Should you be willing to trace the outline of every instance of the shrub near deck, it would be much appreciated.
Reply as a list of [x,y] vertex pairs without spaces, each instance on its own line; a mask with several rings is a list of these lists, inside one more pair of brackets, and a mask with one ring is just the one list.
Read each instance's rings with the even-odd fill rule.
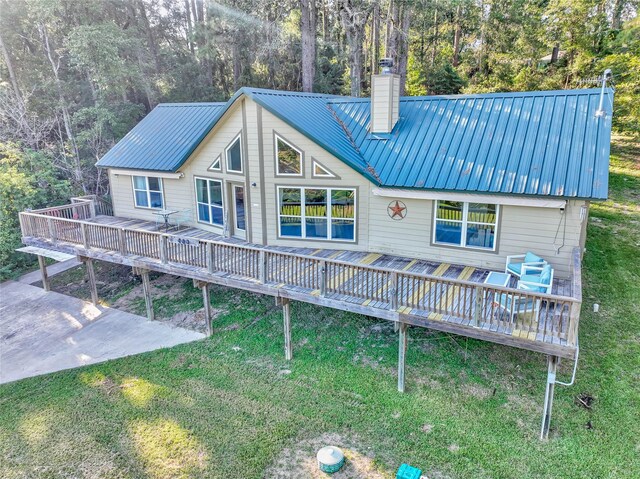
[[[218,317],[214,337],[192,344],[0,387],[0,475],[4,477],[230,477],[261,478],[285,449],[328,432],[353,437],[348,447],[369,458],[384,477],[391,477],[402,461],[419,467],[430,477],[474,478],[567,477],[623,478],[640,476],[638,407],[640,358],[640,317],[636,307],[640,302],[640,259],[637,254],[640,231],[640,146],[617,138],[611,177],[611,201],[592,206],[585,263],[585,305],[581,321],[581,359],[576,386],[556,389],[552,432],[548,444],[537,441],[546,370],[543,356],[506,347],[410,328],[407,358],[407,394],[396,393],[397,342],[390,325],[358,316],[296,303],[292,308],[294,361],[283,361],[282,317],[271,299],[214,287],[214,306],[226,311]],[[562,361],[559,379],[569,378],[571,363]],[[594,398],[588,410],[575,398],[584,394]],[[599,314],[591,312],[594,301],[601,305]]]

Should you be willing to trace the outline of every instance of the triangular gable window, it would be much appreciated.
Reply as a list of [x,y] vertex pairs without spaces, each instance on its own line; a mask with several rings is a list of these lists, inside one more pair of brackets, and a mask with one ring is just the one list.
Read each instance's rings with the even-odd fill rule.
[[314,159],[312,164],[313,170],[313,177],[324,178],[337,178],[337,176],[327,168]]
[[236,137],[226,149],[227,165],[227,171],[230,172],[243,173],[242,161],[243,162],[242,158],[241,139],[241,134],[238,134]]
[[302,153],[300,150],[276,134],[275,136],[276,150],[276,158],[277,174],[284,176],[303,176]]
[[220,171],[221,169],[221,158],[219,155],[212,163],[209,167],[208,170],[211,171]]

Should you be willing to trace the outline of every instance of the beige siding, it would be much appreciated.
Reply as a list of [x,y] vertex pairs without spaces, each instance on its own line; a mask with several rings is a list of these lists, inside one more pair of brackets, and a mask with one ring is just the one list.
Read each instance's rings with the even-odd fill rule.
[[[212,232],[222,233],[222,228],[197,222],[195,195],[195,177],[200,177],[223,180],[225,206],[229,208],[230,191],[229,182],[245,183],[245,175],[226,172],[226,166],[225,149],[241,131],[243,126],[241,105],[239,101],[236,106],[228,112],[224,121],[220,122],[196,150],[191,157],[180,170],[184,176],[179,179],[163,179],[164,199],[167,209],[188,210],[191,217],[190,225],[199,227]],[[153,214],[153,210],[145,208],[138,208],[134,206],[132,182],[131,175],[120,175],[116,176],[110,173],[110,178],[115,215],[152,221],[156,220],[157,216]],[[207,171],[209,167],[219,155],[222,160],[222,172]],[[243,150],[243,160],[247,162],[247,154]]]
[[[120,174],[114,175],[110,170],[109,178],[114,211],[114,215],[125,217],[152,221],[156,221],[158,217],[153,214],[154,209],[136,207],[133,196],[132,176]],[[162,180],[164,199],[165,204],[167,208],[176,209],[187,209],[192,207],[188,193],[185,191],[183,179],[171,179],[163,178]]]
[[[371,184],[368,180],[300,133],[269,112],[262,109],[262,131],[264,151],[265,195],[265,207],[267,227],[267,239],[269,244],[316,248],[367,249],[368,227],[368,209]],[[278,238],[277,191],[277,186],[309,186],[357,188],[356,211],[357,244],[346,242]],[[304,177],[275,177],[275,151],[273,137],[274,131],[304,152]],[[335,173],[341,179],[312,179],[312,157]]]
[[[231,182],[245,184],[245,179],[247,155],[244,149],[244,142],[241,142],[243,150],[243,174],[227,172],[226,149],[243,129],[243,115],[241,102],[237,102],[234,106],[216,126],[181,169],[184,174],[184,178],[180,180],[183,184],[183,189],[187,198],[189,207],[193,212],[193,220],[192,225],[217,233],[222,233],[222,227],[197,222],[195,187],[195,178],[198,177],[221,180],[223,184],[224,205],[226,212],[231,212]],[[209,171],[208,168],[219,155],[221,159],[222,171]]]
[[[263,237],[264,234],[262,226],[264,220],[263,215],[263,193],[261,183],[261,167],[259,143],[260,142],[258,105],[251,100],[246,100],[245,103],[247,134],[247,156],[248,178],[248,190],[249,197],[248,207],[250,208],[251,230],[251,241],[258,244],[264,244]],[[256,186],[251,186],[255,183]]]
[[372,105],[371,124],[371,132],[384,133],[390,132],[397,121],[399,116],[399,95],[400,83],[398,75],[388,74],[380,74],[372,77],[372,92],[371,101]]
[[[387,252],[402,251],[403,255],[453,263],[467,264],[492,269],[503,269],[507,255],[522,254],[529,250],[549,260],[560,277],[568,277],[572,249],[580,244],[581,231],[580,208],[585,202],[575,201],[569,202],[564,214],[558,209],[515,206],[500,206],[498,236],[498,244],[495,252],[487,252],[432,244],[433,224],[433,202],[428,200],[417,200],[403,199],[408,209],[406,218],[399,221],[391,219],[386,213],[386,207],[394,199],[372,195],[370,202],[370,228],[373,233],[369,239],[369,249],[373,251]],[[566,216],[566,229],[563,223]]]
[[[391,219],[387,213],[387,207],[393,198],[376,196],[371,193],[374,186],[368,180],[284,122],[246,97],[237,103],[209,135],[181,170],[184,175],[182,179],[164,179],[165,204],[170,208],[192,211],[192,225],[221,234],[221,228],[196,223],[194,176],[224,180],[226,206],[230,208],[230,182],[240,182],[245,185],[249,241],[284,246],[359,250],[393,254],[444,262],[466,264],[499,270],[503,268],[506,256],[531,250],[550,261],[559,276],[568,276],[572,248],[580,245],[583,224],[580,220],[581,201],[570,201],[563,217],[558,209],[511,206],[501,206],[498,230],[498,244],[496,252],[432,245],[433,221],[433,201],[403,199],[408,208],[407,217],[399,221]],[[355,188],[357,192],[357,243],[284,238],[278,238],[278,209],[277,186],[306,186]],[[110,174],[115,215],[156,221],[151,209],[134,208],[131,176]],[[276,170],[274,131],[303,152],[304,177],[277,177]],[[244,176],[227,172],[224,150],[241,130],[245,136],[243,143]],[[312,179],[312,157],[341,178],[337,179]],[[207,169],[219,154],[222,159],[223,172],[211,172]]]

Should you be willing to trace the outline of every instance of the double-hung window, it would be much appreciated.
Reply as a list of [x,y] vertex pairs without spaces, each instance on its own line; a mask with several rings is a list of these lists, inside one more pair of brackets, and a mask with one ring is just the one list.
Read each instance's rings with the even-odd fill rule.
[[355,241],[356,221],[355,215],[356,201],[356,193],[354,189],[279,187],[279,233],[281,237],[350,241]]
[[196,197],[198,221],[215,225],[223,226],[224,222],[224,210],[222,186],[222,182],[218,180],[199,178],[195,178],[196,188]]
[[434,223],[434,243],[470,248],[495,250],[497,228],[498,206],[493,204],[438,200],[436,204],[436,211]]
[[162,209],[164,205],[163,191],[162,186],[162,179],[157,177],[133,176],[132,178],[133,182],[134,198],[135,206],[143,208],[153,208]]

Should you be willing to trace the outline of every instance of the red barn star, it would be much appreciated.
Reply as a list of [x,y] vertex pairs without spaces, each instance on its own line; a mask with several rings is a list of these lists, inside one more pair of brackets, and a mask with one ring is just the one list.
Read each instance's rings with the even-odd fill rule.
[[389,216],[393,219],[403,219],[406,214],[405,212],[407,208],[402,202],[397,200],[389,204],[388,208],[388,212]]

